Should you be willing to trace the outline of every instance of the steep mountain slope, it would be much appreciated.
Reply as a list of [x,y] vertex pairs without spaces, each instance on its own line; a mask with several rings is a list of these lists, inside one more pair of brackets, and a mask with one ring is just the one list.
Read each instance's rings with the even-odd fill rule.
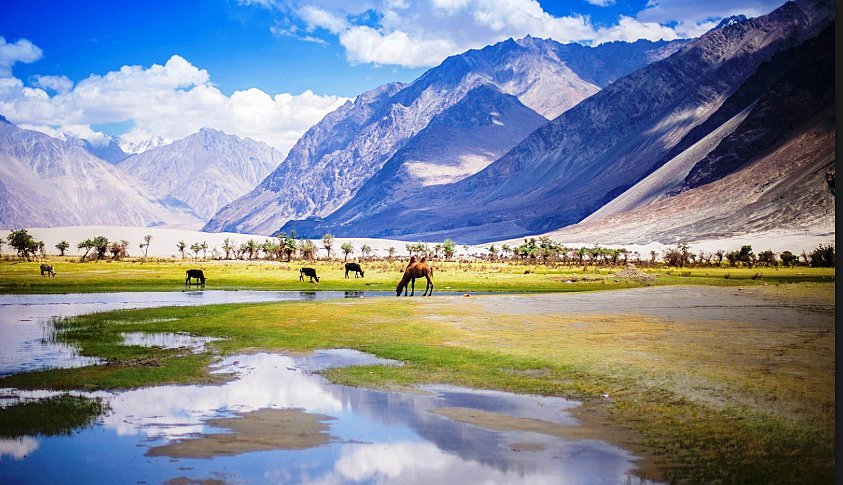
[[[620,79],[537,130],[500,159],[479,173],[453,184],[432,187],[397,205],[369,217],[365,222],[365,228],[377,228],[377,234],[358,230],[355,224],[348,224],[335,231],[336,236],[348,233],[432,240],[447,236],[467,242],[479,242],[538,233],[578,222],[660,167],[671,148],[718,110],[725,100],[765,61],[777,52],[799,44],[829,23],[827,2],[795,4],[791,2],[765,16],[713,30],[680,49],[677,53]],[[317,233],[330,228],[322,226],[313,228]]]
[[208,219],[222,207],[249,191],[273,170],[284,159],[278,151],[261,142],[224,133],[213,129],[203,128],[199,132],[167,145],[154,148],[128,158],[119,164],[119,168],[141,180],[152,190],[152,195],[170,205],[184,205],[204,220]]
[[580,223],[549,233],[554,239],[574,244],[579,242],[628,245],[658,242],[663,244],[690,243],[712,239],[770,234],[810,236],[825,236],[829,240],[834,240],[835,228],[834,195],[826,180],[826,174],[834,168],[835,129],[833,108],[830,104],[823,112],[796,129],[774,147],[742,168],[716,181],[626,212],[606,216],[597,221]]
[[[376,175],[369,179],[350,201],[323,221],[313,218],[305,224],[345,224],[359,219],[364,222],[369,214],[387,210],[425,187],[456,182],[483,169],[520,141],[533,130],[546,123],[545,119],[519,102],[517,98],[503,93],[493,86],[483,85],[468,93],[461,101],[433,118],[427,127],[395,154]],[[305,230],[300,223],[298,230]]]
[[[579,231],[592,231],[601,224],[587,224],[603,220],[603,235],[618,231],[624,221],[662,221],[661,227],[635,223],[624,229],[627,234],[670,242],[712,235],[718,230],[726,235],[775,229],[809,228],[816,225],[827,228],[834,225],[833,191],[825,186],[825,173],[834,170],[834,59],[834,27],[828,27],[816,37],[801,45],[778,54],[758,69],[706,124],[715,119],[721,119],[751,102],[740,114],[713,132],[727,128],[729,135],[720,137],[720,143],[704,152],[693,146],[582,222],[564,232],[569,236]],[[685,165],[684,173],[666,177],[660,173],[678,160],[684,160],[689,152],[696,153],[696,163]],[[656,179],[671,188],[648,200],[639,196],[652,188]],[[738,172],[729,183],[715,185],[718,181]],[[689,223],[677,225],[676,220],[693,221],[694,235]],[[737,186],[738,180],[747,183],[743,188]],[[700,134],[695,131],[688,136],[694,139]],[[734,193],[728,196],[724,191],[733,189]],[[680,207],[690,213],[679,214]]]
[[38,226],[43,227],[73,225],[118,225],[141,226],[166,225],[188,228],[197,227],[201,222],[189,213],[167,209],[146,197],[142,192],[143,183],[121,172],[113,166],[93,156],[77,144],[56,139],[42,133],[19,128],[0,117],[0,219],[0,226],[8,228]]
[[[310,216],[325,217],[351,199],[367,179],[375,175],[395,153],[422,131],[435,116],[457,104],[471,91],[482,85],[494,86],[498,91],[517,97],[521,103],[546,117],[553,117],[598,91],[602,84],[660,57],[668,55],[682,43],[651,42],[617,43],[598,48],[564,46],[553,41],[527,37],[519,41],[511,40],[448,58],[438,67],[431,69],[410,85],[390,84],[366,93],[327,116],[302,137],[279,168],[250,193],[221,210],[204,228],[209,231],[236,231],[272,233],[288,220]],[[571,54],[570,64],[563,56]],[[575,69],[583,70],[582,77]]]

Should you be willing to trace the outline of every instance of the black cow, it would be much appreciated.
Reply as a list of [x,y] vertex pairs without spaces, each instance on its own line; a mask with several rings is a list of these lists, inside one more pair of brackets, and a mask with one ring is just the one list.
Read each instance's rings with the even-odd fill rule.
[[53,277],[57,274],[56,273],[53,268],[52,265],[45,264],[41,264],[40,267],[40,272],[41,276],[49,275],[49,276]]
[[300,281],[303,281],[304,276],[308,276],[310,279],[311,284],[315,278],[318,284],[319,279],[314,268],[304,267],[300,269]]
[[191,269],[186,271],[187,279],[186,277],[185,285],[190,285],[193,278],[198,280],[197,284],[205,285],[206,279],[202,270],[198,269]]
[[349,278],[349,272],[355,272],[355,278],[359,277],[364,277],[364,272],[361,267],[358,263],[352,263],[350,262],[345,264],[345,278]]

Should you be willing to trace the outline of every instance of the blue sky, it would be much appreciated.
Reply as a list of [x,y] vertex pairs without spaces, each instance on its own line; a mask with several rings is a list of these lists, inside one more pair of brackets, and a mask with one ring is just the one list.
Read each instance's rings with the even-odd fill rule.
[[[596,0],[556,1],[516,0],[213,0],[119,2],[95,0],[80,1],[4,0],[0,20],[0,113],[20,125],[54,134],[71,134],[91,139],[105,126],[113,135],[123,131],[138,139],[155,135],[171,139],[187,135],[203,124],[259,139],[285,151],[312,124],[350,97],[389,81],[411,81],[449,55],[527,34],[589,45],[606,41],[690,37],[699,35],[725,16],[742,13],[752,16],[767,13],[782,2],[762,0],[738,2],[712,0],[704,3],[688,0]],[[84,93],[103,93],[97,101]]]

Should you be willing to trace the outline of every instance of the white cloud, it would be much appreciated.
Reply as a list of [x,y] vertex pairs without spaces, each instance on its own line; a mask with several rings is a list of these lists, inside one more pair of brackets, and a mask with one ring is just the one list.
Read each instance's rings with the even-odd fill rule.
[[58,93],[64,93],[69,91],[73,86],[73,82],[65,76],[35,76],[35,85],[40,88],[52,90]]
[[596,35],[587,17],[576,15],[564,17],[556,17],[544,11],[538,2],[531,0],[429,0],[422,2],[416,2],[403,9],[387,8],[379,12],[379,25],[375,27],[364,25],[352,25],[338,35],[340,43],[346,50],[347,58],[353,62],[367,62],[379,64],[395,64],[409,67],[430,66],[438,64],[445,58],[473,48],[479,48],[502,41],[508,38],[520,38],[529,34],[540,37],[549,37],[562,42],[589,41]]
[[312,5],[308,5],[299,9],[298,13],[301,19],[305,21],[310,32],[318,28],[323,28],[334,34],[338,34],[348,28],[348,24],[345,19],[338,15]]
[[639,39],[644,39],[656,41],[661,39],[668,40],[673,40],[680,37],[673,29],[666,27],[654,22],[641,22],[631,17],[621,16],[617,25],[607,28],[599,29],[595,40],[595,44],[614,41],[624,41],[633,42]]
[[[566,16],[556,16],[546,12],[538,0],[372,0],[286,0],[266,1],[250,0],[252,4],[272,4],[287,22],[313,35],[303,37],[295,30],[276,29],[277,35],[295,35],[307,41],[337,39],[351,62],[398,65],[409,67],[434,66],[448,56],[499,42],[508,38],[520,38],[529,35],[553,39],[562,42],[578,42],[589,45],[615,40],[652,40],[696,37],[715,26],[720,18],[741,13],[751,16],[763,15],[776,7],[783,0],[748,0],[739,4],[726,0],[713,0],[703,3],[693,0],[649,0],[645,8],[635,15],[619,16],[614,24],[594,26],[589,16],[574,13]],[[614,5],[617,0],[585,0],[590,4],[605,7]]]
[[0,77],[5,77],[11,75],[11,66],[17,62],[30,63],[42,58],[42,51],[28,40],[24,39],[20,39],[14,43],[7,43],[4,37],[0,36]]
[[[36,87],[27,87],[17,78],[0,76],[0,113],[16,124],[55,135],[63,133],[87,139],[96,139],[103,135],[91,129],[91,125],[132,121],[134,127],[126,136],[130,139],[157,136],[172,140],[184,137],[203,127],[209,127],[262,141],[286,153],[304,132],[326,114],[345,102],[345,98],[317,95],[309,90],[297,95],[287,93],[271,95],[255,88],[234,92],[228,97],[211,83],[209,72],[194,66],[182,57],[174,55],[164,65],[140,66],[124,66],[119,70],[100,75],[92,75],[73,86],[56,76],[36,78]],[[56,91],[52,97],[44,88]]]

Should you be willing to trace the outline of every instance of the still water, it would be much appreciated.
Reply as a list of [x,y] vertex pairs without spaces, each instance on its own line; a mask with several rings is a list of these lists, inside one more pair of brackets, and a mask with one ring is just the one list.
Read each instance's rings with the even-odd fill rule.
[[123,309],[195,305],[302,300],[317,300],[339,298],[359,298],[369,296],[386,296],[388,292],[331,291],[311,292],[287,291],[210,291],[143,292],[31,295],[0,295],[0,376],[46,368],[63,368],[84,366],[99,363],[96,359],[80,356],[73,347],[51,341],[53,322],[58,318]]
[[[66,436],[27,436],[0,440],[0,483],[192,483],[199,480],[218,480],[230,483],[426,483],[639,483],[633,474],[636,457],[624,449],[600,441],[567,439],[540,432],[516,431],[472,425],[436,412],[441,409],[476,410],[512,419],[527,418],[550,427],[579,425],[569,411],[579,403],[561,398],[522,395],[444,386],[423,387],[416,392],[383,392],[331,384],[316,372],[333,367],[400,364],[348,349],[332,349],[306,355],[254,354],[221,357],[212,372],[231,376],[222,383],[209,385],[160,386],[117,392],[78,393],[107,400],[109,411],[89,427]],[[221,418],[236,418],[269,409],[294,411],[304,418],[318,419],[324,427],[322,443],[293,450],[282,446],[226,454],[210,446],[202,458],[168,454],[166,446],[234,432],[209,421]],[[68,295],[31,297],[30,306],[40,307],[41,318],[117,308],[129,305],[160,306],[164,297],[168,304],[184,304],[197,296],[147,295],[156,302],[120,295],[75,295],[73,302],[59,301]],[[141,336],[127,333],[123,338],[131,344],[203,346],[205,342],[181,334]],[[51,393],[0,389],[0,407],[25,399],[43,397]],[[213,295],[215,303],[234,295]],[[267,291],[250,298],[272,297]]]

